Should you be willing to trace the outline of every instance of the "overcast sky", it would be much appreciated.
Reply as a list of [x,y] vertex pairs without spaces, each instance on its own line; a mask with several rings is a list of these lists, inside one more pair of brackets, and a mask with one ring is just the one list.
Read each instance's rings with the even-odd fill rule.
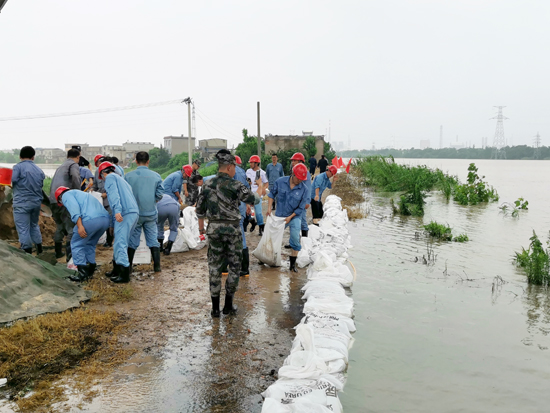
[[[418,147],[421,139],[430,139],[432,147],[439,147],[439,128],[443,125],[444,145],[457,141],[480,146],[482,136],[492,143],[496,126],[494,105],[505,105],[504,115],[510,118],[504,125],[507,143],[531,145],[538,131],[544,145],[550,145],[549,21],[550,1],[469,0],[451,1],[406,0],[270,1],[95,0],[9,0],[0,15],[0,118],[99,109],[182,99],[191,96],[196,106],[197,138],[223,137],[238,145],[243,127],[256,132],[256,101],[261,101],[262,134],[300,134],[304,129],[326,135],[330,120],[332,141],[351,141],[352,148],[384,147],[394,143],[396,147]],[[97,144],[120,144],[128,140],[161,143],[164,136],[187,134],[187,109],[183,103],[101,114],[32,120],[0,121],[0,149],[31,145],[37,147],[61,147],[66,142]]]

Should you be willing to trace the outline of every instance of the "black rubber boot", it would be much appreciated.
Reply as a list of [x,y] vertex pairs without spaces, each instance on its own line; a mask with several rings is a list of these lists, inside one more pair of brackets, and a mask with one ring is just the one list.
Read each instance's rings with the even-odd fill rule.
[[80,282],[86,281],[88,278],[88,266],[86,265],[78,265],[77,267],[78,269],[78,273],[73,276],[68,277],[71,281]]
[[42,254],[43,252],[43,248],[42,244],[36,244],[37,255],[38,254]]
[[118,277],[114,278],[111,278],[111,281],[115,283],[129,283],[130,279],[130,267],[125,267],[118,265],[120,273]]
[[220,302],[220,297],[212,297],[214,296],[211,297],[212,301],[212,305],[211,316],[216,318],[220,317],[220,310],[219,306]]
[[62,250],[62,243],[60,242],[55,242],[55,256],[56,258],[60,258],[64,256],[64,254]]
[[89,279],[93,278],[93,276],[97,266],[95,263],[88,263],[88,277]]
[[233,295],[226,293],[225,300],[225,304],[222,313],[225,315],[231,314],[232,315],[236,314],[237,310],[237,306],[233,305]]
[[128,256],[129,264],[129,273],[131,276],[133,267],[133,262],[136,250],[132,248],[128,248],[127,252]]
[[240,276],[249,276],[249,252],[248,248],[244,248],[242,252],[242,263],[241,267]]
[[70,241],[66,243],[65,248],[65,252],[67,264],[69,262],[72,257],[72,249],[71,251]]
[[173,241],[168,241],[166,247],[164,249],[164,255],[170,255],[173,244]]
[[301,231],[302,237],[308,237],[308,232],[310,231],[306,230],[303,230]]
[[291,272],[298,272],[297,270],[296,263],[297,257],[290,256],[290,266],[289,268]]
[[253,232],[257,224],[257,222],[254,218],[251,222],[251,225],[250,232]]
[[291,249],[291,248],[290,244],[288,244],[283,247],[286,249]]
[[32,248],[27,248],[25,249],[22,250],[27,253],[32,255]]
[[119,276],[119,272],[120,274],[118,263],[117,265],[114,260],[112,261],[113,267],[112,271],[108,272],[105,273],[105,276],[109,278],[115,278]]
[[114,239],[114,235],[111,235],[111,232],[109,228],[106,232],[106,241],[103,245],[103,247],[112,247],[112,244]]
[[152,255],[154,272],[159,272],[161,271],[161,267],[160,258],[161,260],[160,253],[160,249],[157,247],[151,247],[150,250]]
[[164,252],[164,238],[162,239],[157,239],[157,240],[159,243],[159,249],[161,253]]
[[263,225],[259,225],[259,235],[262,236],[263,234],[264,229],[265,225],[264,223]]

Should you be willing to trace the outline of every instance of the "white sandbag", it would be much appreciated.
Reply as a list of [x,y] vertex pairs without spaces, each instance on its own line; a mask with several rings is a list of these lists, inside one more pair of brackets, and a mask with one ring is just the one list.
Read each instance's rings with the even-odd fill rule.
[[261,412],[264,413],[334,413],[333,411],[322,405],[313,402],[305,401],[304,402],[287,404],[286,401],[284,404],[279,402],[272,398],[266,398],[264,401]]
[[180,235],[179,231],[181,231],[181,235],[184,239],[184,240],[188,247],[188,249],[194,249],[197,247],[199,239],[193,235],[191,231],[187,228],[183,228],[183,229],[178,230],[178,238]]
[[347,296],[344,289],[340,283],[335,281],[319,280],[311,280],[301,289],[305,292],[301,299],[307,300],[309,297],[324,298],[330,298],[336,301],[342,301],[353,300]]
[[310,264],[312,261],[311,257],[313,253],[313,241],[308,237],[301,237],[301,249],[298,254],[296,263],[299,268],[303,268]]
[[313,264],[310,268],[316,271],[320,271],[332,268],[333,266],[333,260],[325,253],[321,251],[320,250],[317,254],[316,252],[315,260]]
[[78,269],[76,265],[74,264],[72,256],[71,258],[67,264],[67,268],[70,270],[74,270],[77,271]]
[[[353,283],[353,275],[347,266],[339,262],[335,262],[333,266],[320,271],[314,268],[315,264],[307,270],[307,276],[308,280],[319,280],[336,281],[340,283],[343,287],[351,287]],[[322,254],[321,252],[316,255]]]
[[[92,192],[87,192],[91,195],[103,206],[103,198],[101,197],[101,193],[94,191],[90,191]],[[102,245],[106,243],[106,233],[105,231],[99,239],[96,245]]]
[[263,235],[255,250],[252,253],[258,260],[273,267],[277,267],[281,266],[281,255],[282,241],[285,225],[285,217],[276,217],[272,214],[267,217]]
[[107,234],[105,231],[98,240],[97,244],[95,245],[102,245],[106,243],[107,238]]
[[312,311],[304,316],[301,321],[301,324],[317,326],[317,325],[324,326],[331,326],[338,325],[338,329],[343,332],[348,330],[348,333],[352,333],[356,331],[355,323],[351,318],[338,315],[334,314],[327,314],[320,312]]
[[335,302],[330,299],[319,299],[314,297],[310,297],[304,306],[303,311],[306,314],[319,311],[324,313],[340,315],[351,318],[353,315],[353,300],[350,302]]
[[[183,234],[183,229],[179,228],[181,229],[178,229],[178,234],[175,241],[174,242],[172,247],[171,252],[172,253],[186,252],[189,251],[189,247],[187,243],[186,242],[185,237]],[[169,239],[168,238],[170,231],[168,230],[169,231],[165,231],[165,239]]]
[[297,351],[290,354],[285,360],[282,367],[279,370],[279,378],[288,379],[318,379],[323,374],[327,373],[327,365],[314,351]]
[[[183,219],[183,223],[184,227],[191,233],[194,238],[199,238],[200,234],[199,229],[198,218],[195,211],[195,207],[187,207],[182,211]],[[190,248],[196,248],[191,246],[190,246]]]
[[146,240],[143,230],[140,235],[140,243],[138,247],[135,252],[133,264],[151,264],[151,253],[150,249],[146,246]]
[[320,238],[321,240],[322,235],[321,231],[318,226],[314,225],[310,225],[309,228],[308,238],[312,239],[314,241],[318,241]]

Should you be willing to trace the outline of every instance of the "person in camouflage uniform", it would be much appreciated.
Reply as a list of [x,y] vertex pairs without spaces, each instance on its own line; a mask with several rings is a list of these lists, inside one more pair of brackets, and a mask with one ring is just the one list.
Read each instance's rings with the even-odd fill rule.
[[224,263],[228,262],[228,276],[225,287],[226,293],[223,314],[235,314],[237,309],[233,304],[233,298],[238,285],[241,266],[243,245],[240,224],[241,216],[239,206],[241,201],[253,206],[255,198],[249,189],[239,181],[233,179],[236,169],[235,157],[226,149],[222,149],[216,155],[219,165],[219,171],[215,177],[204,183],[202,191],[197,199],[196,213],[199,219],[199,231],[204,234],[204,219],[208,218],[208,227],[206,233],[208,237],[208,256],[210,290],[212,302],[212,317],[220,317],[220,299],[222,270]]
[[188,183],[184,183],[184,190],[186,198],[186,204],[190,206],[194,206],[197,201],[199,193],[199,188],[197,184],[197,180],[196,177],[200,175],[198,171],[201,164],[200,160],[197,159],[193,161],[192,168],[192,172],[187,182]]

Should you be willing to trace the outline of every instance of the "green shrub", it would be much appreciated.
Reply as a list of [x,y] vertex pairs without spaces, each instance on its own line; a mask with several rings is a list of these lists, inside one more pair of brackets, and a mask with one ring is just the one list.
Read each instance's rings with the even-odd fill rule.
[[533,235],[530,239],[530,245],[526,251],[523,247],[520,253],[517,252],[514,260],[517,266],[525,269],[529,283],[539,285],[548,285],[550,280],[549,269],[549,254],[547,249],[544,249],[542,244],[534,230]]
[[465,242],[469,241],[469,239],[468,235],[464,233],[454,237],[453,240],[455,242]]
[[435,238],[445,241],[452,241],[452,229],[446,225],[440,224],[432,220],[428,225],[424,225],[424,228],[428,235]]
[[463,205],[474,205],[485,202],[494,201],[498,201],[499,197],[498,194],[494,188],[483,181],[484,176],[480,177],[477,173],[478,169],[473,162],[468,166],[468,174],[467,183],[461,185],[457,185],[454,192],[454,200]]

